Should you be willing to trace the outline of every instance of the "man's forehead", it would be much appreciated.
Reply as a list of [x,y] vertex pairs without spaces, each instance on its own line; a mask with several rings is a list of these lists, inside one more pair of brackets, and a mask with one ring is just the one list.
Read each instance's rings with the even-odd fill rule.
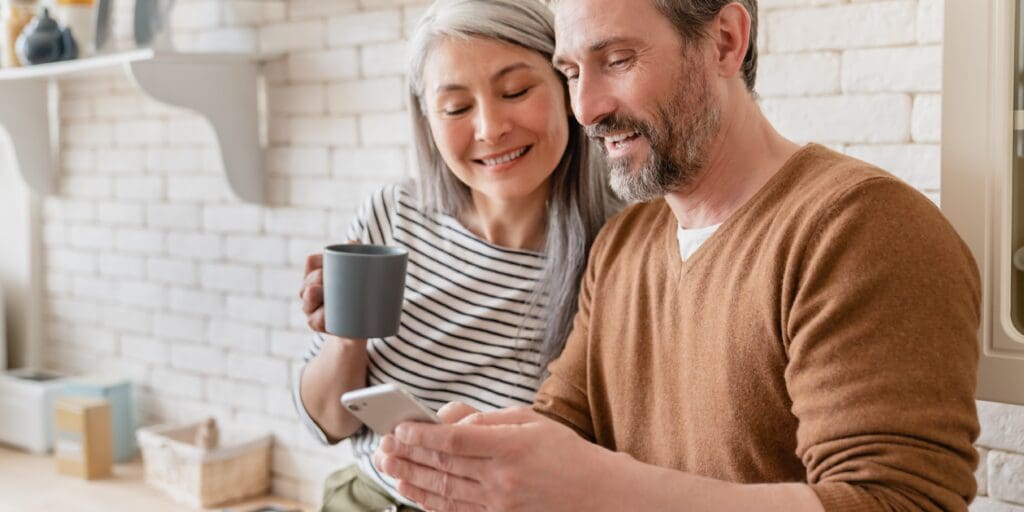
[[642,39],[645,33],[644,26],[656,21],[660,14],[651,4],[649,0],[558,0],[554,4],[555,18],[556,44],[561,52],[586,52],[610,40]]

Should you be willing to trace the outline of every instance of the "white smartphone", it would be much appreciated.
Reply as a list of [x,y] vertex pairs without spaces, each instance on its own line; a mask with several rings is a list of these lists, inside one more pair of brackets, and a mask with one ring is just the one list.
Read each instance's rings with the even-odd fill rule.
[[441,422],[436,413],[426,406],[405,389],[394,383],[387,383],[356,390],[350,391],[342,395],[341,402],[351,414],[358,418],[371,429],[382,436],[391,433],[398,424],[408,421],[416,421],[440,424]]

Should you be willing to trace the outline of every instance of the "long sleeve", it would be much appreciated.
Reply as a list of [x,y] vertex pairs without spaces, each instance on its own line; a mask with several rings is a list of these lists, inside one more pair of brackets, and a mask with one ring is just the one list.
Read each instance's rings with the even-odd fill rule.
[[979,432],[973,396],[978,356],[976,333],[979,325],[980,284],[976,264],[952,228],[928,200],[895,179],[871,179],[846,192],[819,221],[808,244],[786,324],[789,363],[784,374],[797,422],[797,452],[806,467],[807,479],[828,511],[922,510],[965,510],[976,491],[973,471],[978,459],[972,444]]

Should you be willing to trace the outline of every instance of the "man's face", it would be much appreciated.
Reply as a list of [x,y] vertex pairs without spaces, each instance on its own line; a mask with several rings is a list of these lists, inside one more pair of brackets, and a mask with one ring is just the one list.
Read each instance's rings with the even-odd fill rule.
[[718,131],[720,108],[710,85],[711,63],[706,45],[701,42],[684,43],[671,23],[647,0],[624,2],[620,0],[560,0],[556,5],[556,40],[555,65],[568,79],[574,113],[589,135],[600,143],[611,164],[611,183],[617,194],[629,202],[650,200],[687,186],[707,163],[711,142]]

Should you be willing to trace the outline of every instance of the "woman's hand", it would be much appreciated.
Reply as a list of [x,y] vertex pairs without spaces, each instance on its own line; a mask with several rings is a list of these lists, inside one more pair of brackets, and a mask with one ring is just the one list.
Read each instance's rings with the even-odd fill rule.
[[314,332],[325,332],[325,322],[323,306],[323,257],[321,253],[315,253],[307,256],[303,281],[299,296],[302,301],[302,309],[307,318],[307,324]]

